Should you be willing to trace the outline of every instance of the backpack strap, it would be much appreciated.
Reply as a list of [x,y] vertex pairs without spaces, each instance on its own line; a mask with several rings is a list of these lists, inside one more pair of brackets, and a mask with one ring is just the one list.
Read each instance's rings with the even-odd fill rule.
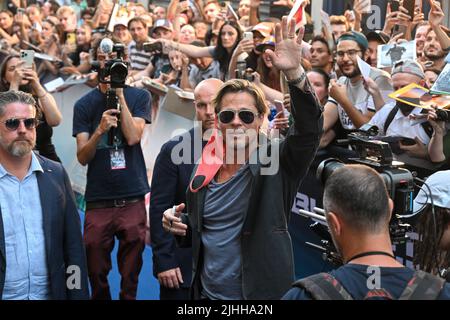
[[391,111],[389,113],[385,121],[384,126],[384,134],[386,137],[387,133],[387,130],[392,122],[395,116],[399,109],[399,108],[396,104]]
[[436,300],[438,297],[445,283],[445,280],[441,278],[425,272],[420,270],[416,271],[398,300]]
[[[422,122],[421,125],[426,134],[431,138],[433,134],[434,130],[430,123],[427,120],[426,122]],[[427,113],[427,111],[426,109],[422,109],[420,113],[423,114]]]
[[297,281],[293,285],[294,287],[298,287],[303,289],[311,295],[314,300],[354,300],[351,296],[333,276],[327,273],[320,273]]

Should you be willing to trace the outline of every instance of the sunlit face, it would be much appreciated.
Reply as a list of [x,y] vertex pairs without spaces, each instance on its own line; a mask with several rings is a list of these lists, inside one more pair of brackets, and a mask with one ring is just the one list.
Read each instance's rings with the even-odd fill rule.
[[[225,110],[231,110],[236,111],[234,118],[230,123],[222,123],[219,116],[218,127],[221,132],[228,149],[228,148],[239,149],[247,148],[257,138],[257,134],[263,122],[263,115],[259,114],[254,97],[250,94],[246,92],[237,92],[235,93],[228,93],[223,96],[220,106],[220,111],[219,113]],[[247,110],[253,112],[255,115],[254,121],[249,124],[243,122],[238,115],[239,110]]]
[[420,56],[423,52],[424,47],[426,39],[427,34],[429,27],[428,25],[424,25],[426,26],[421,26],[417,28],[415,37],[416,43],[416,47],[418,55]]
[[313,42],[310,49],[311,57],[311,65],[316,68],[323,68],[332,63],[333,59],[331,54],[329,53],[327,45],[326,45],[320,41],[317,41]]
[[[19,66],[17,65],[21,62],[20,58],[14,57],[8,60],[6,67],[5,78],[5,79],[8,84],[9,82],[9,84],[13,82],[15,71]],[[22,79],[20,83],[21,86],[29,83],[29,81],[30,80]]]
[[54,30],[53,25],[52,25],[48,22],[44,21],[42,24],[42,35],[44,39],[49,39],[54,32]]
[[147,29],[142,23],[138,21],[135,21],[130,24],[129,29],[129,30],[134,41],[138,42],[136,43],[141,43],[146,41],[148,37]]
[[220,12],[220,8],[218,7],[216,3],[211,3],[204,7],[204,11],[205,21],[210,24],[212,24],[215,20],[217,16]]
[[237,40],[238,34],[238,33],[235,28],[229,25],[225,25],[222,29],[220,35],[222,40],[222,44],[224,48],[228,50],[232,50],[233,47]]
[[197,22],[194,27],[195,29],[196,37],[203,40],[204,39],[207,32],[208,28],[206,24],[202,22]]
[[0,14],[0,27],[4,29],[5,30],[7,30],[12,27],[13,23],[13,18],[8,15],[7,13],[3,12],[1,13]]
[[321,74],[313,71],[309,72],[308,72],[307,76],[309,81],[313,88],[319,101],[323,104],[327,101],[328,97],[328,89],[326,86],[325,80]]
[[15,157],[23,157],[31,153],[36,143],[36,129],[34,128],[27,129],[22,120],[19,126],[16,130],[10,130],[6,128],[5,121],[9,119],[28,119],[36,117],[36,110],[34,106],[16,102],[4,106],[4,113],[0,118],[0,153],[6,153]]
[[434,31],[430,31],[427,35],[426,40],[424,46],[424,53],[427,58],[433,61],[438,60],[444,57],[445,57],[445,53],[442,49],[441,45]]
[[[355,41],[349,40],[339,41],[339,43],[337,46],[337,59],[336,61],[341,71],[347,78],[352,78],[356,76],[361,74],[360,73],[357,63],[357,56],[362,57],[361,49]],[[340,57],[339,52],[345,53],[344,56]]]
[[250,13],[250,0],[242,0],[239,2],[238,13],[239,17],[248,16]]
[[166,10],[162,7],[156,7],[153,12],[155,21],[156,20],[161,19],[165,19],[166,17]]
[[214,108],[212,104],[212,100],[219,89],[219,85],[207,85],[203,84],[200,88],[196,89],[194,93],[195,97],[195,104],[194,102],[196,113],[196,119],[202,122],[202,126],[203,130],[212,129],[214,126],[214,121],[215,117]]
[[193,26],[189,25],[186,25],[182,27],[180,31],[180,42],[183,43],[190,43],[196,40],[195,30]]
[[29,7],[27,10],[27,16],[28,16],[31,23],[41,22],[41,15],[39,11],[36,7],[32,6],[34,7]]
[[91,30],[87,28],[83,27],[81,27],[77,29],[76,34],[76,41],[79,46],[87,44],[91,41]]
[[334,35],[335,40],[336,40],[342,35],[347,32],[347,28],[346,25],[342,24],[332,24],[331,26],[333,35]]
[[114,36],[121,40],[120,41],[124,42],[128,41],[129,33],[127,27],[126,27],[123,25],[116,25],[114,28]]
[[62,12],[59,18],[60,23],[62,27],[65,32],[73,32],[76,28],[76,15],[69,12]]

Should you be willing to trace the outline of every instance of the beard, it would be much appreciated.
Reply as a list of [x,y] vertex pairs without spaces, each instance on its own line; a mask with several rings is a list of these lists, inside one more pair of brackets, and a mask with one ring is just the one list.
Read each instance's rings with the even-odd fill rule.
[[435,48],[437,52],[435,53],[429,53],[429,47],[428,47],[426,48],[425,48],[423,52],[424,52],[425,57],[432,61],[434,61],[442,59],[446,56],[445,52],[442,50],[438,50]]
[[[20,140],[16,140],[6,146],[6,148],[10,154],[14,156],[15,157],[22,157],[31,153],[35,146],[35,142],[26,139],[22,139]],[[3,145],[3,142],[0,143]]]
[[361,75],[360,71],[358,67],[354,67],[353,71],[349,72],[345,72],[344,70],[344,66],[339,65],[339,69],[341,70],[342,74],[348,78],[353,78],[359,75]]

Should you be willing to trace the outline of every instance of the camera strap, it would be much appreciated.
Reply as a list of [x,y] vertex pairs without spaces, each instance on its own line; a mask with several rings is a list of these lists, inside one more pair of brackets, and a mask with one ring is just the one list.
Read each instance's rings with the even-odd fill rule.
[[389,253],[381,251],[369,251],[367,252],[363,252],[354,256],[349,259],[346,263],[348,263],[351,261],[362,257],[376,255],[383,255],[388,256],[396,260],[395,256]]

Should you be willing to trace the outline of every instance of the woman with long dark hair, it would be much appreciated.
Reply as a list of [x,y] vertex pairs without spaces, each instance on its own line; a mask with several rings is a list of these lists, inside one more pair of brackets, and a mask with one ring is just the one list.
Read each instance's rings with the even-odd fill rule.
[[8,55],[5,59],[0,67],[0,92],[11,90],[18,90],[32,94],[37,102],[36,107],[42,115],[41,123],[37,128],[36,150],[40,153],[39,154],[52,160],[60,162],[51,139],[53,132],[52,127],[59,125],[62,119],[62,116],[52,95],[47,92],[41,85],[37,74],[34,68],[25,68],[22,66],[23,62],[18,55]]
[[221,80],[225,80],[229,78],[228,71],[230,60],[234,50],[241,39],[242,35],[242,31],[237,23],[233,21],[226,21],[220,29],[217,44],[216,46],[203,47],[199,47],[187,44],[181,44],[173,41],[161,40],[157,40],[162,42],[168,51],[173,50],[178,50],[190,57],[193,58],[212,57],[220,63]]

